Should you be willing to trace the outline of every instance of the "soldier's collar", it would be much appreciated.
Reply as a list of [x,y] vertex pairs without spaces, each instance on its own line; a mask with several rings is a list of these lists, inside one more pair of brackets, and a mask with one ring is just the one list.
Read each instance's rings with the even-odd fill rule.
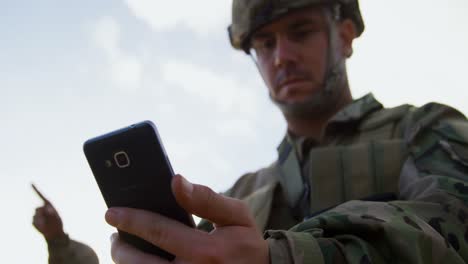
[[[341,124],[352,123],[356,123],[361,120],[369,114],[375,111],[383,108],[383,106],[380,102],[376,100],[372,93],[368,93],[368,94],[360,98],[355,100],[350,104],[345,107],[331,118],[328,122],[327,128],[334,125]],[[292,135],[288,130],[287,133],[280,145],[277,148],[281,158],[284,154],[288,148],[294,148],[298,157],[302,161],[304,152],[312,146],[318,144],[317,141],[310,138],[304,137],[299,137]]]
[[383,108],[382,104],[376,100],[372,93],[370,93],[360,98],[355,100],[340,111],[334,116],[329,120],[328,124],[337,123],[345,123],[359,121],[370,113]]
[[[298,137],[291,135],[293,134],[288,133],[285,138],[283,143],[281,144],[289,144],[295,149],[297,157],[298,157],[299,161],[302,161],[304,158],[305,151],[317,145],[318,141],[312,138],[302,137]],[[279,150],[283,148],[278,148]]]

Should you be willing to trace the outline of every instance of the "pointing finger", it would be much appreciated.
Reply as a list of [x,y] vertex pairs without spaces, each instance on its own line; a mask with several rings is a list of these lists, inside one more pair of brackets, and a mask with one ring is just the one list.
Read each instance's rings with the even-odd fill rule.
[[34,184],[31,184],[31,185],[33,189],[36,193],[43,201],[46,204],[50,204],[49,200],[40,192]]

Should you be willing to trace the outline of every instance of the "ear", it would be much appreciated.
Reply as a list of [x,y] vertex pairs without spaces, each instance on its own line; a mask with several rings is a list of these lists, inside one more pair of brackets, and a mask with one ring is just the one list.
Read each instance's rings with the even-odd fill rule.
[[339,32],[341,40],[341,52],[343,56],[348,58],[352,56],[353,50],[353,46],[352,48],[353,41],[356,37],[357,33],[355,25],[353,21],[349,19],[345,19],[339,23]]

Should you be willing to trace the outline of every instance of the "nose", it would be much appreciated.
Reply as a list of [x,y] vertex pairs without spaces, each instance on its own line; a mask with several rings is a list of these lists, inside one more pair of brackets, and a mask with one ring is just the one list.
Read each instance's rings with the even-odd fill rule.
[[277,67],[282,67],[291,63],[294,63],[297,59],[298,55],[297,52],[297,48],[292,41],[290,41],[287,37],[283,36],[281,36],[277,38],[277,40],[276,45],[274,53],[274,65]]

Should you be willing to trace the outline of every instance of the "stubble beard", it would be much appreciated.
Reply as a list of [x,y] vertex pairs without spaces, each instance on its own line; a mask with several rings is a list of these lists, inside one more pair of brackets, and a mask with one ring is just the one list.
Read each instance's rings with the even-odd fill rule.
[[313,92],[305,99],[299,102],[294,102],[290,103],[279,100],[273,97],[271,93],[269,95],[271,100],[281,111],[286,118],[301,119],[309,119],[322,118],[334,114],[341,105],[340,104],[343,98],[347,85],[346,71],[344,65],[339,65],[342,67],[336,67],[339,69],[332,78],[327,78],[317,91]]

